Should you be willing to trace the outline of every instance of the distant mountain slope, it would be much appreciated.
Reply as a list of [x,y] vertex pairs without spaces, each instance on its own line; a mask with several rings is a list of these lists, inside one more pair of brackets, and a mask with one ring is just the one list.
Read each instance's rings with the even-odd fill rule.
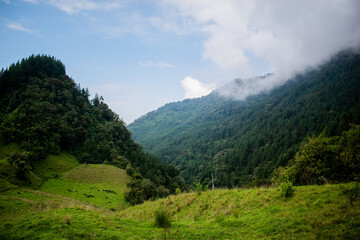
[[284,85],[275,89],[270,92],[250,97],[243,101],[239,101],[222,98],[216,93],[197,99],[185,100],[181,102],[171,103],[145,115],[128,126],[133,135],[134,140],[142,145],[145,149],[156,155],[165,161],[173,164],[181,171],[181,175],[190,183],[200,180],[206,184],[210,183],[211,173],[214,174],[216,186],[241,186],[255,179],[269,178],[274,169],[287,163],[298,149],[300,143],[308,136],[321,133],[324,129],[327,135],[340,135],[342,131],[348,129],[350,123],[360,123],[360,56],[349,52],[343,52],[319,68],[295,77]]

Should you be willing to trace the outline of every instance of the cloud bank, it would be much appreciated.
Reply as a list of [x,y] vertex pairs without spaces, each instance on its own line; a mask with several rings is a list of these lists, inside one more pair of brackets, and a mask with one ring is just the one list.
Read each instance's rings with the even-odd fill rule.
[[196,98],[201,97],[207,95],[217,87],[213,84],[207,84],[203,83],[191,76],[188,76],[181,81],[181,84],[185,91],[185,98]]
[[280,84],[295,74],[303,71],[310,67],[315,67],[322,63],[341,50],[348,48],[359,48],[360,42],[360,0],[304,0],[300,1],[296,0],[256,0],[252,1],[244,0],[165,0],[166,3],[177,9],[179,15],[184,18],[189,18],[194,21],[205,35],[206,39],[203,43],[203,57],[211,61],[226,71],[233,72],[244,79],[261,74],[266,74],[254,71],[254,65],[260,60],[265,61],[269,64],[271,71],[275,73],[272,77],[261,79],[269,83],[258,81],[242,85],[262,88],[267,89],[274,85]]

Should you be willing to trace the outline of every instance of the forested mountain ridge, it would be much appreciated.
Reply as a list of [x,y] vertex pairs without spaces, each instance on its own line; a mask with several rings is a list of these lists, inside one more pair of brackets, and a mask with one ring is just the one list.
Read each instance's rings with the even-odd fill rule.
[[190,183],[200,181],[209,185],[213,173],[216,185],[230,187],[244,185],[254,180],[268,179],[277,167],[285,165],[294,155],[298,151],[300,143],[313,134],[319,134],[324,131],[327,136],[341,135],[342,131],[349,129],[349,123],[360,124],[360,55],[347,51],[340,53],[327,63],[316,69],[295,77],[282,86],[276,88],[269,92],[249,97],[243,101],[239,101],[223,98],[215,92],[205,97],[168,104],[140,118],[128,126],[135,140],[141,144],[144,148],[167,162],[174,164],[180,171],[182,176]]
[[[89,101],[89,91],[80,87],[66,74],[65,67],[61,61],[49,56],[33,55],[12,65],[8,68],[0,72],[0,135],[5,144],[17,143],[23,152],[9,157],[9,161],[26,183],[27,172],[35,162],[51,154],[57,154],[61,151],[70,152],[76,156],[80,163],[108,163],[125,169],[134,178],[131,187],[137,194],[137,203],[158,196],[165,196],[179,188],[183,188],[183,181],[178,175],[178,171],[173,167],[165,164],[155,157],[143,151],[142,147],[133,141],[131,134],[127,129],[121,118],[108,107],[103,98],[97,95]],[[0,174],[0,178],[10,178],[5,175]],[[135,192],[129,192],[130,199]]]

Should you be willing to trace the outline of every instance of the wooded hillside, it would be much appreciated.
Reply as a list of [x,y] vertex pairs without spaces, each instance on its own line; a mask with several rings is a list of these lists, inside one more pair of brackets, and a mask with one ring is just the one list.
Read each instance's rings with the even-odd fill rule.
[[[6,144],[17,143],[23,152],[15,154],[9,158],[15,168],[19,168],[18,173],[26,179],[26,171],[30,171],[34,162],[44,158],[49,154],[58,154],[61,150],[73,153],[81,163],[109,163],[128,170],[129,175],[137,176],[139,185],[144,181],[153,189],[150,193],[140,195],[139,201],[158,196],[164,196],[184,186],[182,179],[178,177],[178,172],[174,167],[166,165],[155,157],[143,151],[141,146],[135,143],[121,118],[108,107],[103,98],[96,95],[93,99],[89,100],[90,92],[86,89],[82,88],[66,75],[65,66],[58,60],[53,57],[47,56],[33,55],[1,71],[0,80],[0,134]],[[144,191],[145,187],[136,191]]]
[[341,53],[321,67],[290,79],[286,84],[267,93],[249,97],[243,101],[238,101],[221,97],[215,92],[205,97],[168,104],[155,111],[149,113],[128,126],[135,140],[141,144],[148,151],[156,155],[166,162],[174,164],[188,183],[199,182],[210,185],[212,172],[215,178],[216,186],[223,187],[241,186],[255,180],[269,179],[276,168],[286,165],[299,149],[301,143],[314,134],[318,135],[324,131],[325,136],[340,136],[344,130],[348,130],[351,123],[360,124],[360,55],[346,51]]

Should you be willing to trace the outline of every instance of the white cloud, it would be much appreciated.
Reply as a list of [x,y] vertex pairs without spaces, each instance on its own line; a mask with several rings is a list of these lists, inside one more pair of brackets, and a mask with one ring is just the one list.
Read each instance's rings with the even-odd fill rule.
[[[224,71],[234,73],[241,77],[249,77],[260,74],[264,74],[266,72],[254,72],[254,66],[257,58],[270,63],[269,68],[276,73],[272,78],[272,83],[277,84],[292,76],[295,72],[300,72],[312,66],[317,66],[339,51],[348,48],[358,48],[360,44],[360,1],[356,0],[301,0],[274,0],[270,1],[258,0],[249,1],[245,0],[164,0],[164,2],[176,8],[182,17],[193,19],[207,38],[203,43],[203,57],[221,67]],[[264,81],[269,81],[267,77]]]
[[37,31],[29,29],[30,28],[25,28],[22,24],[15,22],[9,22],[11,23],[7,23],[6,26],[7,28],[12,29],[14,30],[23,32],[31,34],[36,36],[40,36],[37,32]]
[[181,81],[181,84],[185,91],[185,98],[196,98],[201,97],[207,95],[217,87],[213,84],[207,84],[203,83],[196,79],[191,76],[188,76]]
[[121,5],[119,1],[104,1],[98,2],[90,0],[48,0],[47,3],[56,7],[63,11],[67,12],[69,14],[73,14],[78,13],[84,11],[105,10],[117,8],[119,8]]
[[139,62],[139,64],[145,67],[149,67],[164,68],[173,68],[173,65],[172,64],[161,61],[154,61],[146,60],[148,61]]

